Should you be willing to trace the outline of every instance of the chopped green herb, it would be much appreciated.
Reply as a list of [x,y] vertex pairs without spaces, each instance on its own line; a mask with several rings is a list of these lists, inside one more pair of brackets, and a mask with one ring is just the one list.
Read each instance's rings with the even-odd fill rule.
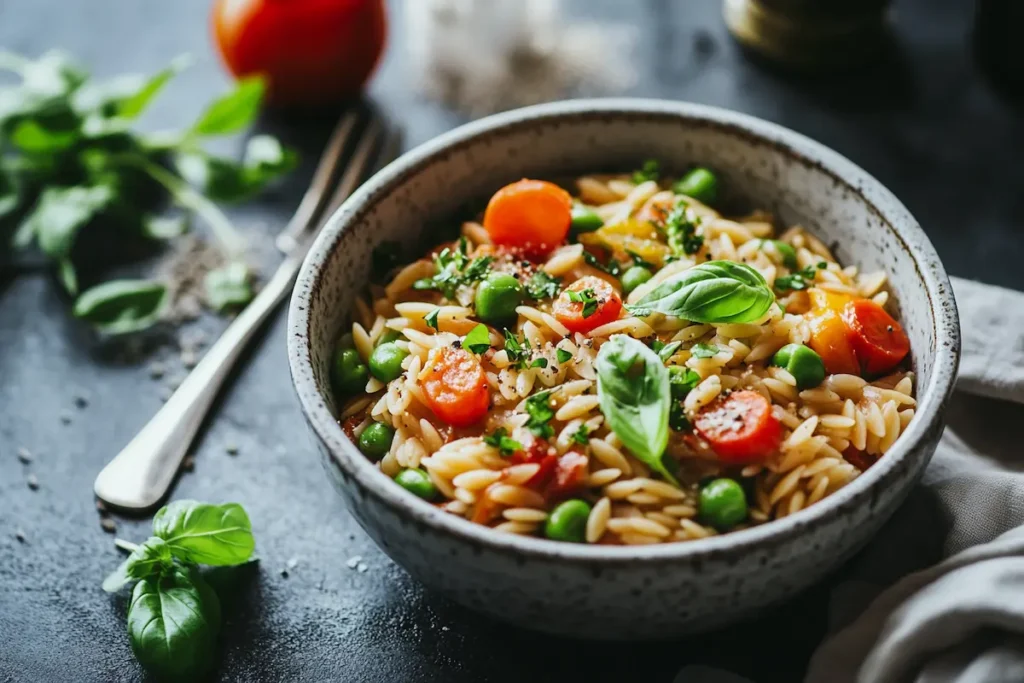
[[643,259],[642,257],[633,251],[627,249],[626,252],[632,259],[635,266],[639,266],[650,269],[652,272],[657,270],[657,267],[652,263]]
[[538,357],[531,362],[529,366],[531,368],[537,367],[542,368],[546,368],[548,364],[548,359],[544,357]]
[[482,324],[477,324],[466,336],[461,343],[462,348],[477,354],[484,354],[490,347],[489,333],[486,326]]
[[554,435],[554,428],[548,423],[554,418],[555,412],[549,403],[551,391],[547,390],[534,394],[526,399],[525,408],[529,418],[526,427],[533,433],[542,438],[549,438]]
[[655,348],[652,343],[652,347],[663,361],[668,361],[668,359],[672,357],[681,346],[683,342],[677,341],[666,344],[661,344],[661,348]]
[[440,308],[435,308],[434,310],[422,317],[428,326],[436,330],[439,330],[438,323],[438,317]]
[[556,358],[559,364],[563,364],[567,362],[573,358],[573,354],[567,350],[561,349],[556,349]]
[[498,428],[492,434],[483,437],[484,443],[498,449],[501,456],[506,457],[513,455],[516,451],[521,451],[525,448],[521,443],[509,437],[506,428]]
[[647,159],[644,163],[641,169],[632,174],[632,181],[636,184],[640,184],[647,181],[654,180],[658,180],[660,173],[660,163],[655,159]]
[[673,398],[679,400],[683,398],[701,382],[700,375],[693,370],[683,366],[669,366],[669,373],[670,393]]
[[586,263],[596,268],[613,276],[618,277],[621,272],[621,266],[614,258],[610,260],[608,264],[602,263],[595,255],[585,249],[583,252],[583,258]]
[[662,228],[666,236],[666,241],[675,257],[697,253],[703,245],[704,241],[703,236],[697,235],[696,231],[702,220],[687,204],[684,200],[680,200],[665,218]]
[[434,257],[436,273],[432,277],[419,279],[413,285],[414,290],[438,290],[448,299],[454,298],[457,288],[483,279],[490,271],[490,265],[493,261],[493,256],[485,256],[470,260],[467,254],[468,247],[465,238],[461,238],[458,249],[453,251],[449,248],[445,248]]
[[589,435],[590,431],[586,424],[581,424],[575,433],[573,433],[572,438],[575,443],[582,445],[588,445],[589,441]]
[[672,430],[679,432],[690,431],[692,428],[689,421],[686,417],[682,405],[678,400],[674,400],[670,406],[669,417],[669,425]]
[[508,357],[510,362],[516,367],[521,369],[529,353],[530,349],[529,342],[524,337],[524,342],[520,343],[516,336],[507,329],[504,332],[505,339],[504,348]]
[[827,263],[823,261],[814,265],[810,265],[803,269],[792,273],[788,275],[778,277],[775,281],[775,288],[781,291],[790,290],[803,290],[809,287],[813,283],[815,276],[817,270],[827,268]]
[[541,270],[536,272],[526,284],[525,289],[528,296],[533,299],[538,300],[556,297],[559,293],[561,281],[560,278],[556,278]]
[[719,351],[719,347],[703,343],[698,343],[690,349],[692,356],[699,359],[704,359],[714,357]]
[[588,318],[596,312],[599,301],[594,290],[589,287],[581,291],[568,290],[567,294],[570,302],[583,304],[582,313],[582,318]]

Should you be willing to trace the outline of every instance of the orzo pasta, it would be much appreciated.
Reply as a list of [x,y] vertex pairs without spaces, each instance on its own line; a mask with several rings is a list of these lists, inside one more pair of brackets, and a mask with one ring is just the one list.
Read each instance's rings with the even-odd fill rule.
[[464,222],[459,240],[439,246],[417,261],[390,271],[385,282],[357,304],[352,330],[340,340],[333,368],[334,389],[345,398],[338,417],[359,448],[402,487],[450,512],[503,532],[598,544],[647,544],[695,539],[771,521],[810,506],[849,483],[891,448],[914,414],[913,374],[907,370],[908,338],[886,311],[885,274],[839,265],[826,245],[797,225],[776,234],[773,218],[763,212],[728,219],[714,209],[717,179],[708,169],[694,169],[676,181],[660,177],[655,163],[631,175],[578,178],[576,197],[549,181],[523,180],[498,190],[479,221]]

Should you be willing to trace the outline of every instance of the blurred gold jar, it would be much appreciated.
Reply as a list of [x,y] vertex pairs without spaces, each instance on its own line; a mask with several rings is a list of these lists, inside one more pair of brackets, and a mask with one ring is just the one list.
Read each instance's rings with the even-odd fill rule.
[[727,26],[737,40],[746,47],[771,61],[802,70],[821,71],[854,66],[868,61],[878,55],[885,38],[889,0],[724,0],[724,15]]

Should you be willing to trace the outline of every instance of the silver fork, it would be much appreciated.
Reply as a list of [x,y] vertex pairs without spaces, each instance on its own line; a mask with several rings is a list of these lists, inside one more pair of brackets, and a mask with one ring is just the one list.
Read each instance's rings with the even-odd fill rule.
[[[259,293],[234,320],[163,406],[132,440],[100,473],[95,481],[94,492],[98,498],[117,507],[137,510],[151,507],[163,498],[222,384],[242,352],[262,324],[290,292],[303,259],[327,218],[359,185],[378,159],[388,161],[397,154],[400,138],[387,132],[379,117],[371,112],[364,126],[359,125],[368,113],[354,110],[344,116],[335,129],[319,162],[311,183],[294,216],[275,241],[286,257]],[[343,164],[346,150],[354,144],[354,149],[347,163]],[[332,192],[332,186],[342,168],[341,176]]]

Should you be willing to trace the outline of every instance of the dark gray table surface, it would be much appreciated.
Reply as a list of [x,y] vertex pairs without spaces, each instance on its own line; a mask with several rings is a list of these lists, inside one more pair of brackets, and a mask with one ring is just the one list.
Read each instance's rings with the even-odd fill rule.
[[[534,635],[480,618],[421,588],[379,552],[340,505],[313,452],[290,383],[285,357],[285,317],[278,314],[231,383],[195,450],[195,471],[181,475],[173,497],[241,501],[251,513],[261,561],[257,570],[239,575],[226,599],[220,681],[670,681],[683,664],[714,664],[763,681],[797,681],[824,627],[828,585],[822,584],[757,621],[681,642],[610,646]],[[718,0],[576,1],[570,7],[586,16],[637,25],[642,35],[637,56],[642,78],[632,94],[690,100],[738,109],[794,128],[844,153],[886,183],[918,216],[951,273],[1024,289],[1024,246],[1017,227],[1024,212],[1024,125],[1016,111],[997,97],[977,71],[969,49],[971,3],[966,0],[898,0],[893,58],[883,66],[855,76],[814,81],[783,76],[748,61],[728,38],[720,20]],[[122,558],[98,523],[91,490],[93,477],[160,405],[161,383],[148,378],[146,363],[128,363],[69,318],[58,289],[46,273],[0,273],[0,681],[132,681],[145,679],[131,654],[124,630],[125,600],[104,595],[99,582]],[[156,70],[180,52],[193,53],[198,63],[167,90],[145,124],[154,127],[182,125],[227,84],[208,40],[206,0],[0,0],[0,47],[35,55],[56,45],[75,53],[98,74]],[[407,79],[398,6],[394,5],[391,47],[370,92],[405,127],[409,146],[460,123],[461,118],[418,98]],[[294,208],[328,128],[326,120],[270,115],[262,124],[306,152],[306,165],[285,186],[232,214],[241,227],[271,235]],[[150,520],[118,518],[118,535],[135,541],[146,537]],[[30,467],[15,458],[18,446],[36,455]],[[169,353],[157,336],[147,360]],[[346,567],[352,557],[362,556],[367,572]],[[224,322],[207,319],[201,325],[214,333]],[[32,472],[41,485],[33,492],[25,483]],[[293,557],[298,563],[285,578],[280,571]],[[85,409],[73,405],[79,393],[89,400]],[[711,38],[696,49],[698,33]]]

